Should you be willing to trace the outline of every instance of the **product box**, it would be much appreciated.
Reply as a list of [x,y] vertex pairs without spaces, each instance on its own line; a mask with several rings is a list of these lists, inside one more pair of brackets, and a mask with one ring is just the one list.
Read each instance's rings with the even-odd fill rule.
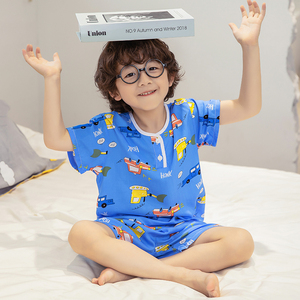
[[79,25],[79,31],[77,34],[81,42],[117,41],[118,40],[134,40],[160,38],[194,36],[194,18],[187,13],[182,9],[169,9],[167,10],[152,10],[140,11],[118,12],[96,13],[77,13],[76,15]]

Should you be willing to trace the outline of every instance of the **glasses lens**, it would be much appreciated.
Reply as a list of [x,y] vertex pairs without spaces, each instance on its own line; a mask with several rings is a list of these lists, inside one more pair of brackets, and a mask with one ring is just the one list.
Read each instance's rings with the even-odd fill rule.
[[138,72],[139,72],[137,68],[136,67],[132,65],[124,66],[121,72],[121,76],[124,82],[129,83],[134,83],[138,78]]
[[164,71],[164,67],[162,63],[158,60],[154,59],[152,59],[148,61],[145,67],[146,72],[150,77],[154,77],[155,78],[161,76]]

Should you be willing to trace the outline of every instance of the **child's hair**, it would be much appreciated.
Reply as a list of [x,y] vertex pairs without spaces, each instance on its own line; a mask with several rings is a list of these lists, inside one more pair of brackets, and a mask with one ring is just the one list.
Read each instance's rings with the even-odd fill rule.
[[158,59],[167,65],[166,68],[168,72],[168,77],[169,81],[174,76],[174,81],[167,94],[164,100],[165,101],[174,96],[175,89],[181,79],[180,68],[173,53],[169,49],[168,45],[159,39],[153,39],[149,40],[121,41],[109,42],[105,45],[99,58],[96,72],[94,77],[96,85],[102,94],[104,98],[108,100],[111,111],[112,110],[120,113],[132,111],[132,108],[122,100],[116,101],[111,95],[117,92],[116,82],[117,70],[118,65],[127,65],[133,63],[141,64],[152,58]]

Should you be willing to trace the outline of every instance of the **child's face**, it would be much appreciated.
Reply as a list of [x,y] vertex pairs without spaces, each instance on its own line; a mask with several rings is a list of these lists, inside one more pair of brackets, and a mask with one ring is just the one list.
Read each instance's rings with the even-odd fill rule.
[[[173,78],[169,82],[167,70],[165,67],[163,74],[157,78],[153,78],[147,75],[145,71],[141,71],[139,79],[135,83],[131,84],[126,83],[120,78],[116,79],[117,92],[110,95],[117,101],[123,100],[127,104],[136,112],[140,110],[145,111],[149,111],[154,110],[158,108],[163,108],[164,100],[168,92],[169,88],[173,83]],[[146,62],[142,64],[132,63],[134,65],[139,69],[141,69],[145,67]],[[117,69],[118,75],[124,66],[120,64]]]

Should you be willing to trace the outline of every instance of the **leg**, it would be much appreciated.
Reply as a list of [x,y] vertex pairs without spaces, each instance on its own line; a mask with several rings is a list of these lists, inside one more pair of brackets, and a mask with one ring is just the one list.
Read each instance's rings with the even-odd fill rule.
[[113,233],[108,227],[101,223],[86,221],[81,221],[74,225],[69,235],[69,241],[71,246],[76,253],[83,255],[104,266],[108,267],[121,273],[139,277],[167,280],[183,284],[192,288],[208,296],[214,297],[220,295],[219,290],[218,278],[214,274],[210,274],[197,270],[192,270],[182,267],[169,265],[145,252],[129,242],[116,239]]
[[189,269],[198,269],[207,272],[213,272],[244,262],[250,258],[254,249],[254,245],[253,240],[249,232],[243,229],[227,227],[214,227],[206,231],[186,250],[178,254],[162,259],[164,262],[173,266],[183,266]]
[[[254,247],[253,239],[248,231],[239,228],[221,227],[215,227],[206,231],[186,250],[178,254],[160,259],[165,263],[173,266],[184,267],[193,270],[193,269],[200,270],[204,272],[214,272],[243,262],[249,259],[253,253]],[[118,280],[126,280],[126,274],[119,274]]]

